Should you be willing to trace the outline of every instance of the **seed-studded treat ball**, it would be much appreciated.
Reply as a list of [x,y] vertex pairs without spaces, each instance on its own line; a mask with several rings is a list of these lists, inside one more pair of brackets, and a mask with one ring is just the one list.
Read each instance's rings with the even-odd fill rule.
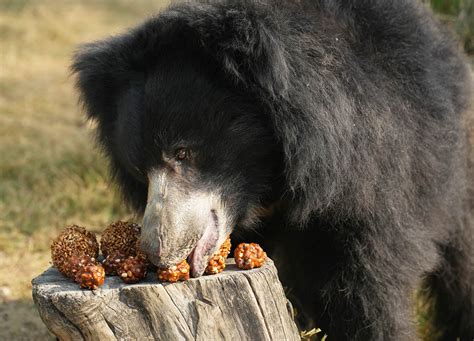
[[229,235],[221,246],[219,251],[222,256],[226,259],[228,256],[231,250],[231,240]]
[[225,261],[227,257],[230,252],[231,247],[231,243],[230,236],[228,236],[220,248],[211,258],[206,268],[205,273],[209,275],[220,273],[224,270],[226,266]]
[[104,284],[105,276],[105,271],[102,265],[92,263],[88,263],[79,269],[75,277],[75,281],[80,284],[81,288],[85,288],[95,290],[100,286]]
[[65,273],[64,273],[66,276],[75,280],[76,274],[85,266],[89,264],[93,264],[97,265],[98,263],[97,259],[86,255],[79,255],[81,256],[72,255],[65,264],[64,269],[65,267]]
[[184,260],[178,264],[167,269],[157,269],[157,275],[158,279],[163,282],[171,282],[184,281],[189,279],[190,271],[190,267],[186,260]]
[[51,256],[53,264],[61,273],[68,275],[68,261],[70,257],[84,255],[97,258],[99,253],[99,246],[95,235],[84,228],[76,225],[70,225],[65,228],[53,241],[51,245]]
[[205,274],[210,275],[219,273],[223,271],[225,271],[224,270],[226,266],[225,262],[226,258],[219,253],[215,253],[211,258],[206,268],[205,273]]
[[106,257],[115,251],[120,251],[128,255],[136,256],[136,243],[140,235],[141,227],[137,224],[128,222],[118,221],[109,225],[104,231],[102,235],[100,245],[102,254]]
[[111,253],[103,260],[102,264],[105,270],[106,275],[116,275],[117,273],[117,269],[121,262],[125,260],[128,256],[124,253],[121,251],[115,251]]
[[117,268],[117,275],[126,283],[135,283],[146,277],[147,272],[148,262],[143,258],[139,256],[130,256],[120,262]]
[[251,269],[262,266],[266,259],[266,254],[263,250],[258,244],[254,243],[240,243],[234,251],[235,262],[238,267],[242,269]]

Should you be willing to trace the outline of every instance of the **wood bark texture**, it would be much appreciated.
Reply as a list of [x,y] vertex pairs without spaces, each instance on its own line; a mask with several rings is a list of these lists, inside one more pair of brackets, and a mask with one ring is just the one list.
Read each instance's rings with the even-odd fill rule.
[[145,281],[137,284],[126,285],[116,276],[106,278],[105,284],[97,291],[81,290],[76,283],[61,274],[52,267],[33,280],[33,297],[42,319],[51,332],[61,340],[238,340],[301,340],[293,318],[291,305],[286,298],[275,267],[270,258],[261,268],[245,271],[239,270],[232,259],[228,259],[226,270],[222,273],[210,276],[205,276],[184,282],[160,284],[156,279],[156,272],[149,273]]

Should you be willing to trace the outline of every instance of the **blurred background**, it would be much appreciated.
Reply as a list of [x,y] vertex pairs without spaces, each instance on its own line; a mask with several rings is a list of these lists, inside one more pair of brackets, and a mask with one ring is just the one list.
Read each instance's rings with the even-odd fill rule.
[[[53,237],[67,224],[76,223],[87,227],[94,231],[101,231],[109,222],[122,218],[133,218],[120,203],[120,198],[107,176],[107,164],[94,144],[91,126],[85,122],[73,88],[69,67],[72,53],[78,44],[120,32],[158,11],[167,4],[168,0],[0,0],[0,270],[0,340],[52,340],[37,313],[31,298],[31,280],[49,266],[49,246]],[[468,53],[474,54],[474,0],[430,0],[425,2],[436,10],[443,21],[458,35],[461,47]]]

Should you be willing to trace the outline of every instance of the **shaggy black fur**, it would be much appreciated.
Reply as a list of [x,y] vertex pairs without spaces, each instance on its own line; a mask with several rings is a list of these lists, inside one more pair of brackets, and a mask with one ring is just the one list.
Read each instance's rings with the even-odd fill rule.
[[474,338],[472,226],[473,200],[467,193],[472,172],[468,165],[467,129],[462,122],[470,96],[468,70],[452,39],[426,9],[415,0],[223,1],[194,1],[173,6],[126,34],[86,46],[76,55],[73,69],[78,75],[78,86],[90,118],[97,120],[100,140],[111,160],[114,173],[128,201],[140,212],[146,203],[146,170],[160,165],[157,151],[172,150],[185,141],[196,149],[198,154],[192,170],[202,186],[226,187],[231,208],[239,211],[241,229],[251,226],[251,207],[274,204],[274,216],[259,223],[257,232],[279,266],[281,278],[311,318],[329,334],[331,340],[407,340],[415,337],[413,293],[422,285],[433,304],[434,325],[441,340],[470,339]]

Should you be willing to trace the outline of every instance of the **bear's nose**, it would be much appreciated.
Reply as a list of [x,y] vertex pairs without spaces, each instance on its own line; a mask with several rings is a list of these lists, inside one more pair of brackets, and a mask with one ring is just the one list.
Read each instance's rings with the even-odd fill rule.
[[159,228],[151,228],[144,224],[148,228],[144,228],[141,234],[140,239],[140,249],[146,254],[155,265],[155,261],[162,256],[163,245],[163,241],[162,241],[158,232]]

